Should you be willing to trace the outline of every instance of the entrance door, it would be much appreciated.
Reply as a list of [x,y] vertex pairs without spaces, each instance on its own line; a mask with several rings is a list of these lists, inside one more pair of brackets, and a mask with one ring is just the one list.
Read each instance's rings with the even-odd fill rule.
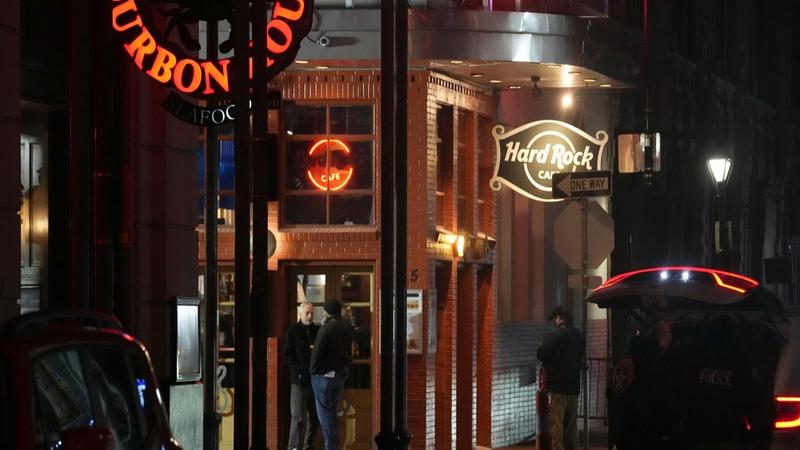
[[[372,307],[374,291],[374,277],[372,267],[366,266],[308,266],[290,268],[289,273],[288,292],[287,298],[296,306],[307,301],[314,306],[314,322],[321,323],[325,315],[323,307],[325,300],[332,298],[340,299],[343,303],[342,318],[349,323],[354,337],[351,348],[354,357],[344,394],[339,406],[339,423],[340,449],[372,449],[371,368],[372,335],[370,328],[372,321]],[[322,448],[321,436],[318,436],[317,447]],[[296,308],[292,320],[297,320]]]

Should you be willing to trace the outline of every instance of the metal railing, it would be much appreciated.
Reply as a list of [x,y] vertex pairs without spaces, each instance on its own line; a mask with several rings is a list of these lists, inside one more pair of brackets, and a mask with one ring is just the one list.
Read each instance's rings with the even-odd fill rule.
[[[589,388],[588,392],[589,406],[589,419],[594,419],[606,421],[608,416],[607,411],[607,400],[606,391],[608,371],[606,358],[588,358],[588,364]],[[578,408],[579,418],[583,418],[583,402],[586,396],[580,395]]]

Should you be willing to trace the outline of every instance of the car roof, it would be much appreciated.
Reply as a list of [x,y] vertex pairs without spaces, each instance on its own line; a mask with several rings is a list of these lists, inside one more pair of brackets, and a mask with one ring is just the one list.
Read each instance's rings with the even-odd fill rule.
[[648,308],[668,311],[683,310],[725,310],[729,311],[767,313],[770,320],[786,322],[788,318],[779,299],[761,286],[756,280],[742,275],[716,269],[690,266],[668,266],[641,269],[624,273],[610,278],[588,296],[586,300],[603,308]]

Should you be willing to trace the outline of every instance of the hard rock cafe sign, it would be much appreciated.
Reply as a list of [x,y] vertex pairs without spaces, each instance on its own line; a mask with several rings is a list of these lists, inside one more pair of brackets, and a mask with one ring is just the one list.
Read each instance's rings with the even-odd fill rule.
[[344,188],[349,182],[353,175],[354,168],[350,162],[351,152],[348,146],[340,140],[336,139],[322,139],[313,144],[308,153],[310,161],[307,171],[307,176],[309,180],[318,190],[329,191],[337,191]]
[[597,131],[594,137],[568,123],[552,120],[542,120],[523,125],[505,133],[502,125],[495,126],[492,131],[496,144],[496,154],[494,175],[490,180],[490,187],[497,192],[504,185],[525,196],[535,200],[547,202],[557,202],[563,199],[554,199],[552,193],[552,178],[554,173],[569,172],[592,172],[606,169],[607,163],[604,148],[608,140],[608,134],[604,131]]
[[[122,41],[124,49],[139,69],[158,83],[175,89],[181,93],[200,99],[215,99],[224,100],[230,97],[229,69],[231,58],[224,58],[215,60],[201,59],[191,55],[202,47],[194,32],[199,22],[222,21],[232,22],[233,0],[112,0],[112,26]],[[273,4],[272,15],[266,26],[267,44],[267,61],[255,62],[249,56],[249,74],[252,79],[254,67],[265,67],[267,82],[293,62],[302,40],[308,33],[312,24],[313,0],[276,0]],[[220,53],[228,53],[234,46],[230,37],[219,44]],[[222,108],[228,108],[222,114],[233,118],[228,104]]]

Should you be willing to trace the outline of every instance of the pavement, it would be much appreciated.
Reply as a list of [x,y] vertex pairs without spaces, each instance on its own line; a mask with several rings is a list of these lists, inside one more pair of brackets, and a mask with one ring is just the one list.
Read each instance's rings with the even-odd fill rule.
[[[594,428],[590,425],[589,442],[589,448],[585,450],[608,450],[608,432],[607,428],[603,426]],[[535,440],[527,443],[523,443],[513,446],[494,449],[495,450],[536,450],[536,445]],[[580,444],[579,449],[584,449],[584,445]],[[582,440],[582,432],[578,435]]]

